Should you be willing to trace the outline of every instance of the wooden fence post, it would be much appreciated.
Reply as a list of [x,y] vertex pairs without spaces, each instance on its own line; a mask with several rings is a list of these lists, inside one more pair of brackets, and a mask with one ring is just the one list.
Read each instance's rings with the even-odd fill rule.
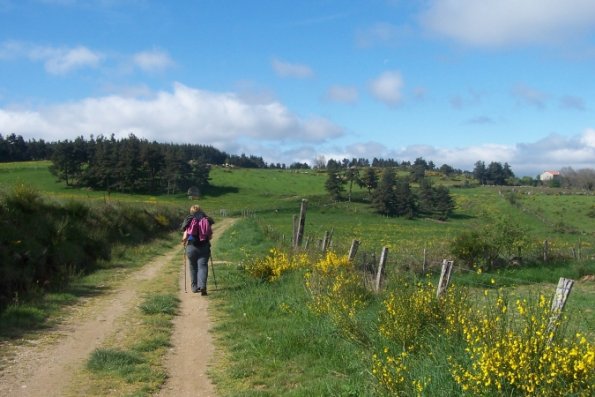
[[453,261],[444,259],[442,264],[441,273],[437,289],[437,298],[443,295],[447,288],[449,283],[453,265]]
[[381,277],[385,263],[386,263],[388,251],[388,247],[383,247],[376,276],[375,289],[376,292],[378,292],[380,288],[381,281]]
[[548,251],[549,249],[548,244],[548,240],[544,240],[543,251],[543,258],[544,262],[547,262],[548,258]]
[[322,252],[326,252],[328,245],[328,241],[330,237],[328,236],[330,235],[329,231],[325,231],[324,236],[322,242],[321,250]]
[[301,244],[304,232],[306,212],[307,206],[307,201],[306,199],[302,199],[300,211],[299,223],[297,227],[297,231],[296,231],[294,248],[297,249],[300,245]]
[[551,307],[551,314],[549,322],[547,329],[547,333],[550,334],[550,341],[553,337],[553,333],[557,327],[557,322],[566,303],[568,297],[572,289],[574,282],[574,280],[561,277],[559,280],[554,297],[553,296]]
[[360,243],[358,240],[354,239],[352,242],[348,255],[348,259],[349,261],[353,261],[357,253],[358,248]]
[[298,231],[297,224],[297,215],[293,214],[295,215],[292,215],[292,234],[291,243],[294,248],[296,244],[296,242],[295,244],[297,233],[297,229]]

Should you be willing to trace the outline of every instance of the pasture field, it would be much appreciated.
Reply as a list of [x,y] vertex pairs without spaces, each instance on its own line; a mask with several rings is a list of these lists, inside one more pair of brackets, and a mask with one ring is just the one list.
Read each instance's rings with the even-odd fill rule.
[[[369,396],[384,395],[458,395],[482,374],[448,372],[453,360],[462,363],[466,360],[464,343],[442,344],[447,335],[431,333],[442,327],[448,328],[448,313],[428,311],[426,319],[418,303],[423,302],[436,309],[433,290],[423,287],[423,283],[436,281],[439,264],[450,255],[450,243],[461,233],[473,230],[484,232],[501,225],[503,220],[523,230],[529,245],[525,253],[534,259],[526,266],[501,267],[489,273],[456,266],[451,283],[468,291],[465,301],[497,310],[492,320],[507,319],[501,328],[515,333],[530,302],[537,302],[540,295],[550,300],[560,276],[577,280],[565,310],[568,321],[563,330],[568,336],[578,332],[592,344],[595,339],[595,282],[581,280],[583,276],[595,274],[595,223],[592,194],[543,188],[449,187],[457,208],[449,220],[387,218],[374,213],[370,206],[367,191],[354,186],[352,202],[330,200],[324,190],[326,174],[309,171],[230,169],[216,167],[211,170],[211,186],[197,202],[215,218],[229,216],[244,218],[222,236],[213,252],[216,260],[230,263],[219,268],[217,275],[225,293],[211,295],[217,325],[214,332],[223,351],[211,373],[223,396],[321,395]],[[97,192],[71,188],[56,183],[47,169],[49,162],[0,164],[0,187],[6,188],[23,182],[56,199],[111,200],[174,205],[183,211],[193,203],[185,194],[155,196]],[[361,290],[362,281],[350,279],[340,271],[326,281],[322,276],[333,263],[316,249],[325,232],[332,232],[331,250],[343,256],[354,238],[361,242],[358,258],[378,258],[382,247],[388,247],[387,277],[384,292],[376,294]],[[282,256],[275,248],[290,252],[293,216],[298,216],[302,199],[308,199],[305,236],[310,245],[310,259],[323,269],[314,288],[306,282],[312,271],[293,264],[291,256]],[[280,276],[273,281],[252,277],[244,270],[264,265],[278,268]],[[417,324],[421,339],[411,341],[411,351],[387,336],[408,332]],[[398,308],[393,299],[402,299],[412,308],[405,320],[387,315]],[[539,259],[544,240],[548,240],[552,261],[544,265]],[[506,395],[525,395],[509,383]],[[532,335],[519,335],[521,345],[531,340]],[[510,317],[505,317],[502,302],[506,302]],[[503,363],[479,363],[487,368]],[[436,316],[445,315],[441,323],[434,323]],[[410,296],[399,296],[400,291],[410,291]],[[556,388],[565,383],[556,378]],[[496,390],[482,395],[500,395]],[[492,378],[482,378],[481,382],[493,382]]]
[[[292,217],[299,214],[301,199],[308,199],[305,235],[314,244],[322,238],[325,232],[332,232],[334,245],[339,250],[346,249],[354,238],[360,240],[362,249],[376,252],[385,246],[401,260],[411,258],[420,261],[424,250],[440,262],[452,240],[463,231],[485,229],[502,218],[510,220],[524,230],[535,256],[548,239],[550,249],[559,251],[564,256],[580,253],[586,258],[595,255],[595,207],[593,194],[544,188],[479,187],[465,188],[449,187],[457,206],[453,215],[446,223],[429,219],[408,220],[401,218],[386,218],[375,213],[369,204],[370,198],[367,190],[353,186],[352,201],[335,202],[329,199],[324,188],[327,174],[310,170],[270,170],[212,167],[210,185],[198,202],[214,218],[222,216],[254,216],[280,239],[291,240],[292,230]],[[172,195],[133,195],[68,187],[56,181],[49,171],[50,161],[11,163],[0,164],[0,188],[24,183],[56,199],[77,199],[101,202],[111,200],[149,204],[169,204],[183,209],[193,203],[184,192]]]

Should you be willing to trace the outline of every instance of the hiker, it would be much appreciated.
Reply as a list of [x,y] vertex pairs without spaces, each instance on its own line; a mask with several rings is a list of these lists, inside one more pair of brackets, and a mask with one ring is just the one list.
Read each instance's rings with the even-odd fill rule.
[[211,225],[215,222],[203,212],[198,204],[190,207],[190,215],[187,216],[181,226],[183,233],[182,241],[185,247],[187,258],[188,256],[191,282],[191,290],[195,293],[200,293],[206,297],[207,293],[208,261],[210,256],[210,241],[212,237],[212,232]]

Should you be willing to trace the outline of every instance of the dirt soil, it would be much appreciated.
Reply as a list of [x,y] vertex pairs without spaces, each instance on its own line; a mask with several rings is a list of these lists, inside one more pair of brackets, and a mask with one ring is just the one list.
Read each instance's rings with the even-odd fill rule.
[[[140,295],[138,288],[139,282],[156,276],[162,267],[171,262],[175,256],[180,256],[180,247],[176,247],[128,276],[118,288],[108,294],[83,300],[62,323],[32,340],[21,340],[16,343],[3,343],[0,347],[2,354],[0,361],[0,396],[37,396],[60,397],[70,394],[68,387],[73,374],[85,365],[87,358],[107,338],[113,335],[118,320],[139,303]],[[180,288],[179,297],[181,302],[179,315],[175,318],[172,346],[166,360],[168,379],[158,396],[215,396],[215,390],[207,375],[208,366],[215,350],[210,332],[212,324],[208,314],[209,297],[193,294],[188,285],[188,293],[184,292],[184,278],[183,265],[180,260]],[[222,219],[214,225],[213,245],[225,229],[233,224],[233,219]],[[209,279],[210,294],[215,294],[213,278],[211,273]]]

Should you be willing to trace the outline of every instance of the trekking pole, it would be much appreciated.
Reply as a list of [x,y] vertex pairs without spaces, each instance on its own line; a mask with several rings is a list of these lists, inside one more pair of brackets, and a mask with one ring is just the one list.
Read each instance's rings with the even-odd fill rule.
[[186,249],[186,243],[184,243],[183,250],[184,264],[183,268],[184,274],[184,290],[186,294],[187,292],[187,280],[186,282],[187,274],[186,255],[185,251]]
[[213,279],[215,283],[215,288],[218,289],[217,281],[216,278],[215,274],[214,265],[212,257],[212,255],[210,255],[211,268],[212,270],[213,275]]

